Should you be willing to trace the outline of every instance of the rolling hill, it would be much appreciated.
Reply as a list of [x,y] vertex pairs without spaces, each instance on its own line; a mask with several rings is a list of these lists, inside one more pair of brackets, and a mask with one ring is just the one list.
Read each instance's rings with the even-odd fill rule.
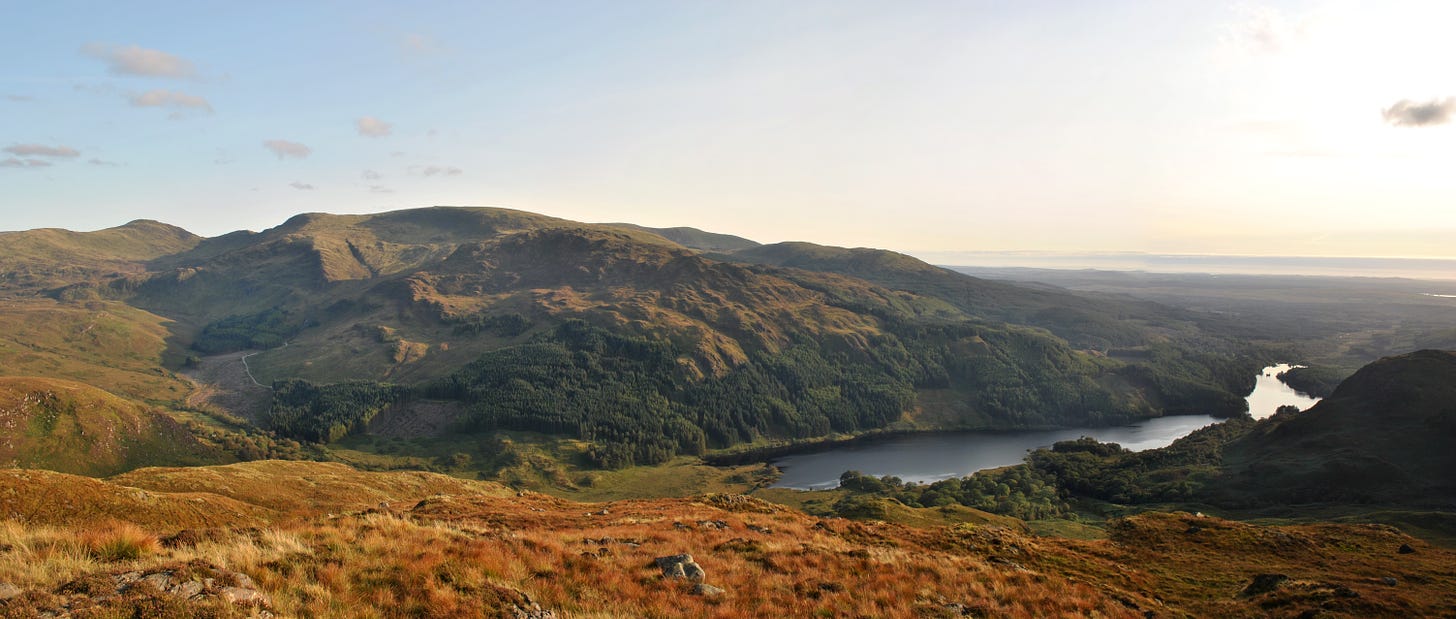
[[0,442],[0,463],[9,468],[29,468],[98,476],[156,464],[200,464],[220,461],[224,455],[198,441],[189,431],[170,417],[150,408],[83,384],[51,378],[3,377],[0,381],[0,428],[4,429]]

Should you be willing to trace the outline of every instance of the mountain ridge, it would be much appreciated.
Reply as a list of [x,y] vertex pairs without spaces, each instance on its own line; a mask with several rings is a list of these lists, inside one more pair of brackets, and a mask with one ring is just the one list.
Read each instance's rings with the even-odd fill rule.
[[[544,430],[600,443],[591,459],[619,466],[764,439],[795,439],[909,424],[913,427],[999,428],[1110,423],[1166,413],[1195,412],[1238,413],[1256,361],[1239,345],[1201,332],[1199,324],[1165,308],[1084,300],[1065,292],[1030,289],[963,276],[893,252],[800,244],[748,245],[724,254],[687,247],[645,227],[580,223],[511,209],[432,207],[362,215],[300,214],[262,232],[237,232],[188,243],[168,255],[134,255],[123,272],[71,282],[61,300],[127,304],[170,320],[163,363],[175,370],[181,358],[248,351],[247,374],[293,399],[273,402],[272,429],[308,441],[331,440],[365,430],[380,407],[405,406],[416,399],[446,398],[461,415],[456,428]],[[725,235],[666,228],[684,241],[723,243]]]

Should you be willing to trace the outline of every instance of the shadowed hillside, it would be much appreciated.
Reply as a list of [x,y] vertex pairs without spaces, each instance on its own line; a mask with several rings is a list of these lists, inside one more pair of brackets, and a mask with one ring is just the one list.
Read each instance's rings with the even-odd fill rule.
[[1425,350],[1373,362],[1342,382],[1329,397],[1304,412],[1282,414],[1254,427],[1248,434],[1229,444],[1224,453],[1225,480],[1220,492],[1224,501],[1287,502],[1345,502],[1456,507],[1456,451],[1450,448],[1456,440],[1456,352]]

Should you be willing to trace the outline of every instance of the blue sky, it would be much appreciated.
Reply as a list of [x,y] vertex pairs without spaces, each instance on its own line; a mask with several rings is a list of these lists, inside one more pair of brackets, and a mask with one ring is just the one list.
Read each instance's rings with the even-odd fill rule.
[[1451,255],[1456,231],[1456,99],[1455,46],[1446,30],[1456,12],[1442,2],[541,2],[495,3],[291,2],[57,2],[8,4],[0,32],[0,229],[109,227],[136,218],[160,219],[206,235],[270,227],[301,211],[366,212],[440,204],[507,206],[581,220],[693,226],[771,241],[791,239],[912,251],[1019,250],[1338,255]]

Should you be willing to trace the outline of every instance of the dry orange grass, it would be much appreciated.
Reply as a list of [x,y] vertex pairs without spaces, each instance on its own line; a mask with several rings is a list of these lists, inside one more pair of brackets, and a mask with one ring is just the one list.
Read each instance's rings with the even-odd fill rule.
[[155,553],[160,549],[160,544],[157,536],[132,523],[124,522],[112,522],[96,527],[84,529],[78,535],[80,544],[90,556],[104,562],[133,561]]
[[[535,493],[505,493],[498,486],[437,479],[451,493],[404,501],[397,498],[421,492],[435,477],[392,477],[309,463],[262,463],[252,467],[214,467],[191,477],[198,490],[219,483],[240,497],[276,465],[279,489],[263,494],[273,520],[182,532],[157,529],[0,525],[0,579],[30,590],[55,591],[71,580],[97,574],[195,562],[244,573],[272,598],[272,610],[282,617],[425,617],[504,616],[539,606],[570,617],[931,617],[946,616],[1047,617],[1294,616],[1311,611],[1333,616],[1438,616],[1456,611],[1456,555],[1379,526],[1262,527],[1183,514],[1145,514],[1115,527],[1111,539],[1094,542],[1034,537],[1010,528],[967,525],[933,528],[818,518],[758,500],[734,496],[579,503]],[[706,571],[706,582],[726,591],[718,597],[695,596],[690,582],[664,579],[653,558],[689,552]],[[88,549],[107,539],[125,538],[145,546],[150,533],[162,533],[162,546],[110,564]],[[1291,585],[1261,596],[1238,595],[1253,574],[1287,573]],[[346,487],[363,488],[357,499],[396,496],[389,506],[341,500]],[[332,515],[302,496],[322,488]],[[181,472],[151,471],[177,482]],[[1415,553],[1397,554],[1399,544],[1411,544]],[[287,487],[301,496],[284,501]]]

